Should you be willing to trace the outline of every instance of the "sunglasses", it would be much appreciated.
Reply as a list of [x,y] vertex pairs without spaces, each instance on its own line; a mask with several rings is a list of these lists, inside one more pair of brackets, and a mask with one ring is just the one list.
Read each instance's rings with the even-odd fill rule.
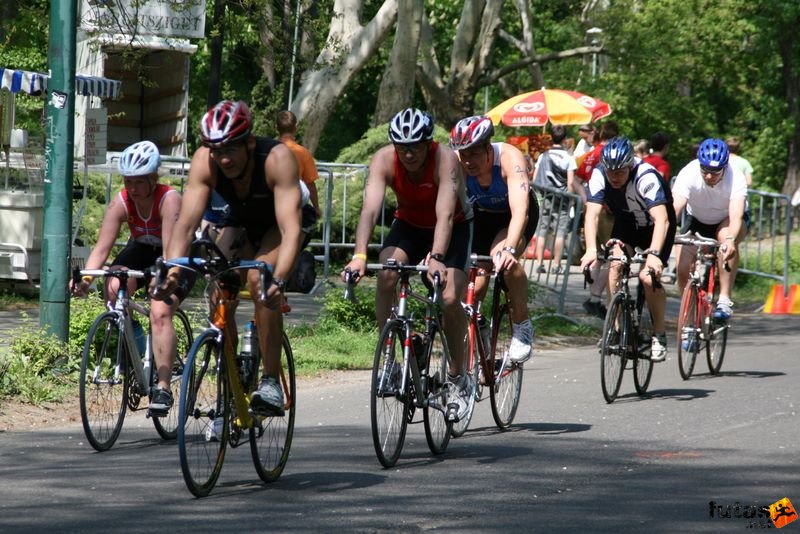
[[413,143],[407,144],[394,143],[395,150],[399,153],[403,152],[408,153],[415,154],[413,155],[419,154],[427,148],[428,143],[424,141],[422,142]]
[[714,176],[716,176],[722,173],[724,169],[723,168],[719,169],[715,169],[711,168],[701,165],[700,168],[701,175],[705,175],[710,174]]

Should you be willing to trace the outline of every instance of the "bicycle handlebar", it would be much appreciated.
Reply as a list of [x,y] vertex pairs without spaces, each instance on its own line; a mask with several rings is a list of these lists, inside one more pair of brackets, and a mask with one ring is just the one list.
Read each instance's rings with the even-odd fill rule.
[[[714,253],[718,250],[723,252],[727,249],[727,245],[716,240],[716,239],[703,236],[697,232],[692,232],[690,231],[675,237],[674,244],[687,245],[698,247],[710,247]],[[726,272],[732,271],[727,260],[722,264]]]
[[[643,250],[636,248],[632,257],[626,252],[626,246],[624,242],[616,238],[612,238],[606,242],[605,247],[607,252],[606,259],[608,261],[619,261],[625,264],[639,264],[644,265],[646,262],[646,256]],[[648,274],[651,278],[653,289],[659,289],[663,287],[662,283],[656,278],[654,269],[648,269]],[[622,256],[614,256],[610,255],[610,250],[616,245],[618,245],[622,251]],[[585,272],[584,276],[587,276]]]
[[[413,265],[397,262],[394,258],[390,258],[384,263],[368,263],[365,267],[365,271],[372,271],[391,270],[400,273],[410,273],[414,272],[427,273],[429,269],[427,265],[423,265],[417,264]],[[356,302],[355,295],[353,289],[359,278],[358,273],[347,270],[345,272],[345,282],[347,285],[345,289],[344,298],[352,302]],[[434,276],[434,285],[432,289],[434,302],[440,302],[442,284],[438,271]]]

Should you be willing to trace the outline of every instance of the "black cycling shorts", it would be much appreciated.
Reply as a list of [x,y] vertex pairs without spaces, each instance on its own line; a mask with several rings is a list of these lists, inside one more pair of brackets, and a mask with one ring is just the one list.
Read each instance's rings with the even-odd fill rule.
[[[395,247],[404,251],[409,259],[409,264],[419,264],[431,250],[434,236],[434,229],[419,228],[399,219],[395,219],[384,242],[384,248]],[[473,224],[471,220],[453,225],[449,246],[444,261],[446,266],[466,271],[471,247]]]
[[[474,233],[472,243],[472,252],[481,255],[489,255],[497,234],[508,227],[511,220],[511,212],[494,212],[484,211],[474,205]],[[539,207],[536,195],[531,188],[529,198],[528,216],[524,231],[525,244],[529,243],[537,228],[539,217]]]

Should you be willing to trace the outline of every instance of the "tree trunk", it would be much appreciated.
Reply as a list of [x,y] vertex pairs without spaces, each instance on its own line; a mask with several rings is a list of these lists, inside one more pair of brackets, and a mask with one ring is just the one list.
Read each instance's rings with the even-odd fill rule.
[[412,99],[415,86],[415,74],[424,7],[423,0],[398,0],[398,10],[397,23],[394,44],[383,75],[378,95],[376,108],[371,124],[375,126],[389,121],[399,110],[409,106]]
[[304,145],[313,153],[316,149],[322,132],[338,99],[351,79],[370,58],[387,36],[397,17],[397,0],[385,0],[371,21],[365,26],[360,25],[359,20],[362,4],[362,0],[335,0],[334,13],[325,46],[318,56],[313,68],[305,73],[303,82],[292,105],[292,110],[301,122],[305,122],[304,135]]

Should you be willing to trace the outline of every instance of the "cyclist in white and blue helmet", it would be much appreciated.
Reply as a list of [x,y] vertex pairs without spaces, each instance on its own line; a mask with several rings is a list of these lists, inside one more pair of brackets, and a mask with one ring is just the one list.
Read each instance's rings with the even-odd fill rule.
[[[732,314],[733,303],[731,295],[738,267],[738,246],[744,238],[749,220],[747,208],[747,178],[740,170],[730,163],[730,153],[727,145],[722,139],[708,138],[701,143],[696,159],[687,164],[679,173],[673,186],[674,209],[678,217],[686,209],[686,216],[682,232],[696,232],[705,237],[717,239],[722,245],[718,256],[719,292],[715,314],[716,318],[726,321]],[[696,251],[693,246],[681,246],[678,254],[677,269],[677,281],[680,292],[685,287],[692,269]],[[723,268],[727,262],[729,270]]]
[[[611,138],[601,151],[600,165],[593,170],[587,186],[587,199],[584,228],[586,244],[595,243],[599,216],[604,203],[615,217],[610,237],[619,239],[629,247],[628,254],[633,254],[633,246],[646,249],[646,262],[639,274],[640,283],[645,286],[645,295],[652,317],[654,334],[651,340],[651,360],[655,362],[665,361],[667,350],[664,315],[666,303],[666,295],[664,289],[655,284],[650,275],[651,271],[658,281],[670,255],[676,229],[676,218],[672,206],[672,194],[655,168],[635,156],[632,144],[625,136]],[[621,274],[621,265],[617,261],[609,266],[608,289],[616,288]],[[581,268],[590,268],[598,259],[597,247],[589,246],[581,260]],[[622,252],[616,245],[611,254],[618,255]]]

